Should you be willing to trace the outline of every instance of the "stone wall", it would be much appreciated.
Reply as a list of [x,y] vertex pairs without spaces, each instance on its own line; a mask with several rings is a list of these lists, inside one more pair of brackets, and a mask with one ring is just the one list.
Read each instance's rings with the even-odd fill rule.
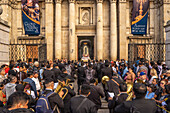
[[7,22],[2,20],[1,18],[0,21],[0,65],[8,63],[7,64],[9,63],[9,37],[10,27],[9,27]]
[[165,25],[166,39],[166,63],[169,68],[170,66],[170,19],[167,23],[166,27]]

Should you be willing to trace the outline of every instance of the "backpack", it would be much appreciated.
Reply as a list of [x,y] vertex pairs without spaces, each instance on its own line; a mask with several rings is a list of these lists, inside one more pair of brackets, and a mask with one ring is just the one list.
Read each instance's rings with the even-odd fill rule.
[[50,104],[48,100],[48,96],[49,97],[53,94],[55,93],[53,92],[51,92],[46,95],[43,94],[38,100],[36,106],[36,113],[53,113],[54,110],[52,110]]

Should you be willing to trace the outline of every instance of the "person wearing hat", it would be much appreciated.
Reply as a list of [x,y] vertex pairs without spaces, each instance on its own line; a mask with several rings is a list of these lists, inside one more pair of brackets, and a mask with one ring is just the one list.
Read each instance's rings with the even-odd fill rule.
[[149,81],[146,79],[148,79],[146,73],[145,72],[141,72],[140,75],[139,79],[136,80],[135,83],[143,83],[147,85],[149,84]]

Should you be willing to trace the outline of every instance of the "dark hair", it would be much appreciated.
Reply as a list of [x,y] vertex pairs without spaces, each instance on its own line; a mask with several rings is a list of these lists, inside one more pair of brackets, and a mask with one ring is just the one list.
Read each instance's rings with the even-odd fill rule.
[[165,89],[167,94],[170,94],[170,84],[166,85],[165,84]]
[[126,92],[127,90],[127,84],[126,83],[122,83],[122,85],[121,83],[119,87],[121,92]]
[[10,108],[14,105],[19,104],[17,103],[25,104],[29,99],[28,95],[26,93],[22,92],[15,92],[9,96],[7,103],[7,107]]
[[10,67],[8,68],[13,69],[14,65],[12,64],[8,66]]
[[83,60],[82,62],[81,60],[81,66],[85,65],[84,64]]
[[157,61],[157,64],[160,65],[161,65],[161,61]]
[[146,94],[147,90],[146,85],[141,83],[135,83],[133,86],[133,90],[136,97],[137,98],[144,98]]
[[67,70],[64,68],[62,68],[62,72],[65,72]]
[[154,61],[150,62],[151,66],[154,66],[156,64],[153,62]]
[[15,80],[16,76],[10,75],[8,76],[9,82],[13,82]]
[[86,84],[83,84],[81,88],[81,94],[84,95],[88,95],[88,94],[90,91],[90,86]]
[[45,84],[48,84],[54,81],[53,80],[52,78],[49,78],[45,79]]
[[95,83],[97,81],[93,78],[91,78],[90,81],[90,83]]
[[29,71],[27,74],[27,77],[31,77],[29,76],[33,75],[33,71]]
[[91,63],[89,63],[88,66],[90,69],[92,67]]
[[17,84],[16,88],[15,86],[16,91],[20,91],[23,92],[24,90],[24,85],[22,84]]
[[51,67],[49,63],[46,67],[49,68]]
[[157,89],[155,85],[153,84],[149,84],[148,87],[150,87],[152,90],[152,92],[155,92]]
[[159,83],[159,79],[157,78],[153,78],[155,79],[157,84]]

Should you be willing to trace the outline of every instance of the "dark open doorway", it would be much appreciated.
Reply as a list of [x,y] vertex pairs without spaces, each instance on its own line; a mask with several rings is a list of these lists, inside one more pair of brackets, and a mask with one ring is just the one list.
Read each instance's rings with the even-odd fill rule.
[[84,56],[82,55],[90,55],[88,56],[92,59],[94,59],[94,36],[78,36],[78,60],[82,60],[80,59]]

